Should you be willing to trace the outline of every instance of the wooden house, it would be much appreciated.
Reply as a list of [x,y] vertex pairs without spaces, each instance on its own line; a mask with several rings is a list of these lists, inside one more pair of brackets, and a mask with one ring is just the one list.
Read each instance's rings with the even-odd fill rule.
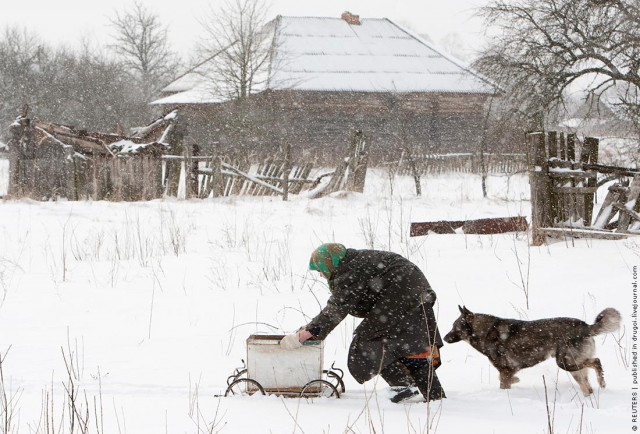
[[269,24],[274,49],[261,84],[255,87],[249,100],[248,129],[241,138],[228,130],[229,118],[237,108],[237,102],[216,94],[212,76],[206,72],[216,60],[215,56],[202,63],[164,88],[161,97],[152,103],[167,112],[178,107],[182,119],[187,119],[188,139],[204,148],[217,142],[224,149],[246,148],[257,154],[287,144],[299,158],[319,157],[327,162],[333,160],[338,147],[345,148],[353,130],[361,130],[367,135],[372,163],[397,159],[402,151],[409,149],[415,153],[449,153],[477,151],[482,132],[486,101],[495,91],[491,83],[458,61],[439,51],[419,36],[388,19],[368,19],[345,12],[340,18],[279,16]]

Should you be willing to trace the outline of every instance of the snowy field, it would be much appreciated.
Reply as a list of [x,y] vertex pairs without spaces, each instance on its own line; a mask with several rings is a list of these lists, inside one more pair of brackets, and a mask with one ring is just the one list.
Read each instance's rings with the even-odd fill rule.
[[[489,178],[489,198],[483,200],[478,176],[446,175],[423,180],[423,197],[416,198],[410,178],[397,178],[392,184],[384,171],[369,171],[365,194],[338,193],[324,199],[229,198],[201,201],[155,201],[144,203],[4,201],[0,203],[0,340],[2,387],[0,394],[0,432],[66,433],[83,431],[81,420],[87,420],[86,432],[95,433],[473,433],[624,433],[632,430],[632,298],[633,268],[640,264],[640,241],[557,240],[544,247],[530,247],[527,234],[408,236],[410,222],[524,215],[529,219],[529,186],[525,176]],[[449,330],[462,303],[473,311],[526,319],[571,315],[591,323],[602,309],[613,306],[622,312],[625,324],[620,333],[595,338],[608,386],[598,390],[593,373],[594,396],[583,398],[572,378],[551,360],[520,373],[521,382],[508,391],[500,390],[497,373],[488,360],[463,342],[442,347],[443,366],[437,371],[448,396],[443,402],[391,404],[385,381],[375,379],[361,386],[346,374],[346,392],[341,398],[287,399],[271,396],[221,398],[227,378],[246,356],[245,339],[252,333],[292,332],[317,313],[329,295],[326,284],[307,270],[309,254],[319,243],[334,241],[356,248],[389,249],[409,257],[423,269],[438,295],[436,310],[442,334]],[[348,317],[326,340],[325,365],[346,368],[346,355],[355,321]]]

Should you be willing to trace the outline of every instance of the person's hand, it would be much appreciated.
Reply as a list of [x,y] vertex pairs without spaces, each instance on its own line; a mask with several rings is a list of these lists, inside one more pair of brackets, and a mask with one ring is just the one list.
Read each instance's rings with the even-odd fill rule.
[[287,350],[291,350],[299,348],[303,345],[300,339],[300,331],[286,335],[282,340],[281,338],[280,344],[281,348]]
[[298,333],[300,342],[303,343],[309,339],[313,337],[312,333],[307,330],[303,328],[298,331]]
[[280,342],[281,348],[288,350],[296,349],[301,347],[305,341],[313,337],[312,333],[303,328],[293,333],[286,335]]

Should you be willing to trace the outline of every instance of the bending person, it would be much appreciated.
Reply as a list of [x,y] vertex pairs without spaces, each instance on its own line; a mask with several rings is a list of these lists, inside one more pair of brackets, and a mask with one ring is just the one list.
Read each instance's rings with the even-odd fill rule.
[[439,350],[443,344],[438,330],[433,308],[436,296],[423,273],[416,265],[396,253],[373,250],[359,250],[347,248],[341,244],[330,243],[319,246],[311,255],[309,269],[320,272],[328,281],[331,293],[328,303],[317,316],[295,333],[285,336],[280,343],[284,349],[299,348],[305,340],[312,338],[323,340],[348,314],[363,319],[356,329],[349,349],[348,366],[350,373],[360,384],[379,374],[397,393],[391,401],[399,402],[421,393],[427,401],[446,398],[435,371],[440,364]]

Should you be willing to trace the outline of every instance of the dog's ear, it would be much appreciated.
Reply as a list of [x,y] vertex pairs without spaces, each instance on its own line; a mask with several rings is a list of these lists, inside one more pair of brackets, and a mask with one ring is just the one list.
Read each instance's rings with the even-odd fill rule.
[[459,305],[460,312],[465,316],[473,316],[473,314],[470,310],[465,307],[467,306],[460,307]]

